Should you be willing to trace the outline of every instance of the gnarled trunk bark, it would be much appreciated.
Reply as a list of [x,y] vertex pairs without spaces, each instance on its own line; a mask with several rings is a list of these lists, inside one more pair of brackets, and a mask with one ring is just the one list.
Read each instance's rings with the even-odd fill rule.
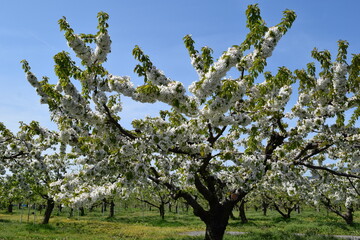
[[222,205],[216,205],[218,206],[211,207],[204,219],[202,219],[205,223],[206,225],[205,240],[222,240],[225,233],[226,228],[228,224],[228,221],[232,211],[233,207],[225,207]]
[[42,220],[42,224],[48,224],[49,222],[49,220],[51,216],[51,214],[54,208],[55,204],[54,200],[52,198],[48,198],[50,199],[47,199],[47,203],[45,212],[43,222]]

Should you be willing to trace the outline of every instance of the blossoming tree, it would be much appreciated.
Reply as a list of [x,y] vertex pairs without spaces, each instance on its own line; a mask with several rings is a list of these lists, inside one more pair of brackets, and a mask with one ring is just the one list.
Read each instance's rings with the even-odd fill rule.
[[[347,224],[353,224],[354,216],[355,211],[360,202],[360,183],[359,179],[350,178],[350,177],[337,178],[332,174],[314,169],[312,171],[312,176],[310,179],[311,190],[309,191],[309,195],[314,200],[315,205],[322,204],[330,211],[344,219]],[[342,172],[352,172],[356,171],[358,174],[359,167],[353,165],[351,160],[351,166],[343,164],[348,161],[343,161],[335,163],[337,169],[341,169]],[[359,159],[360,154],[360,150],[354,150],[356,151],[343,153],[339,152],[333,153],[337,155],[340,154],[344,158],[351,155],[351,159]],[[345,207],[345,211],[340,210]]]
[[8,172],[6,178],[13,179],[11,187],[15,190],[21,190],[23,199],[31,195],[38,196],[46,201],[46,208],[42,224],[48,223],[55,204],[53,197],[57,189],[51,186],[51,183],[64,178],[66,171],[70,171],[64,144],[60,144],[60,149],[58,150],[59,145],[58,134],[40,126],[38,122],[31,122],[29,125],[22,123],[19,131],[15,134],[6,128],[4,124],[0,123],[0,161],[4,162],[5,167]]
[[12,175],[7,175],[3,176],[0,176],[0,204],[4,204],[7,206],[7,210],[8,214],[13,212],[13,205],[21,203],[27,196],[24,194],[24,190],[28,190],[27,189],[23,189],[19,187],[19,180],[16,176]]
[[[206,46],[197,51],[190,35],[184,36],[184,42],[190,56],[191,62],[200,79],[191,84],[187,91],[182,82],[170,79],[156,67],[149,57],[137,45],[132,53],[139,62],[134,71],[145,80],[142,86],[134,86],[129,77],[110,74],[103,65],[111,48],[111,41],[108,32],[107,13],[98,13],[99,25],[97,34],[76,34],[64,17],[59,21],[60,27],[65,33],[66,40],[81,61],[81,66],[77,66],[68,53],[62,51],[55,56],[55,71],[59,80],[56,84],[50,84],[47,78],[40,82],[32,72],[28,63],[23,60],[23,67],[30,83],[41,97],[41,103],[48,104],[51,114],[51,119],[57,123],[61,134],[62,141],[72,146],[74,153],[81,155],[86,170],[78,174],[75,181],[78,186],[85,184],[88,176],[104,190],[119,189],[124,191],[137,182],[149,180],[168,189],[174,198],[182,198],[192,207],[194,212],[206,225],[206,239],[222,239],[233,207],[255,188],[265,176],[274,174],[273,169],[282,169],[283,174],[291,173],[297,168],[316,168],[341,176],[360,178],[356,173],[339,171],[317,161],[316,157],[328,153],[332,148],[353,149],[360,138],[359,128],[354,125],[360,113],[359,104],[359,77],[360,55],[354,55],[350,64],[346,62],[347,42],[340,41],[338,57],[333,63],[329,52],[313,50],[313,57],[320,62],[322,71],[316,76],[315,64],[309,64],[307,70],[297,70],[295,75],[285,67],[280,67],[275,75],[267,71],[263,75],[267,60],[282,37],[291,26],[296,16],[293,11],[286,10],[280,24],[267,28],[257,5],[250,5],[246,12],[249,31],[243,42],[228,49],[216,60],[212,57],[212,50]],[[121,122],[121,96],[126,96],[139,103],[153,103],[160,100],[172,109],[160,111],[158,116],[132,120],[132,129],[125,129]],[[238,78],[227,77],[230,69],[238,69]],[[293,86],[298,86],[298,100],[295,93],[290,102]],[[351,120],[345,121],[345,111],[352,111]],[[292,110],[285,110],[294,102]],[[96,44],[93,50],[88,43]],[[332,123],[327,119],[336,119]]]

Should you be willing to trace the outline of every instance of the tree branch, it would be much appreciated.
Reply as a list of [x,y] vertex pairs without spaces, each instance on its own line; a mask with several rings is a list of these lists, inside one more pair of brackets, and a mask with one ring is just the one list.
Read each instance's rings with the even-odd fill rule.
[[208,213],[196,200],[192,195],[187,192],[180,190],[179,188],[172,184],[167,182],[163,182],[163,181],[159,179],[161,175],[157,172],[155,168],[153,168],[151,169],[155,176],[148,176],[149,179],[156,183],[160,185],[163,185],[170,190],[170,192],[174,193],[174,195],[172,196],[175,200],[179,198],[180,197],[184,199],[193,209],[194,214],[199,217],[204,221],[207,219]]
[[214,144],[218,139],[223,134],[226,129],[227,126],[223,126],[223,127],[220,131],[216,136],[214,136],[212,131],[213,129],[210,123],[208,123],[208,126],[207,124],[209,131],[210,137],[207,139],[208,141],[211,145],[212,147]]
[[349,181],[351,185],[357,194],[360,196],[360,192],[358,190],[355,186],[350,177],[347,177],[347,178]]
[[343,173],[337,171],[321,166],[317,166],[301,162],[295,162],[294,165],[299,165],[307,167],[313,169],[319,170],[323,170],[331,173],[338,176],[347,177],[355,178],[360,179],[360,176],[351,174]]
[[22,151],[19,152],[19,153],[9,156],[3,156],[0,158],[7,159],[13,159],[18,157],[21,156],[25,155],[26,154]]
[[[214,205],[218,204],[218,200],[216,196],[215,192],[210,191],[201,181],[197,173],[195,175],[195,185],[198,190],[204,197],[209,203],[210,205]],[[207,185],[210,184],[212,183],[207,183]],[[212,187],[214,188],[214,186]],[[216,189],[212,189],[214,190]]]
[[138,200],[142,202],[144,202],[150,205],[159,209],[160,207],[155,205],[155,204],[152,203],[146,200],[141,199],[139,198],[135,198]]
[[109,122],[113,124],[122,134],[126,136],[132,140],[136,139],[137,137],[127,130],[126,130],[115,120],[111,114],[110,110],[109,109],[106,105],[107,104],[103,104],[103,106],[109,119]]

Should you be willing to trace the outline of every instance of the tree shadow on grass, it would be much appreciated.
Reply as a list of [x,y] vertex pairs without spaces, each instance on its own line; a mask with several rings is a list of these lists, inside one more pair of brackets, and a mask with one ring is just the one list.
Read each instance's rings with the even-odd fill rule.
[[339,228],[347,231],[356,230],[360,231],[360,223],[346,224],[347,223],[338,222],[332,221],[334,222],[322,222],[317,224],[320,226],[326,226],[330,228]]
[[253,218],[252,220],[250,219],[249,218],[247,223],[241,223],[241,221],[240,220],[229,222],[228,226],[231,227],[238,227],[245,226],[243,227],[247,226],[256,227],[260,225],[256,223],[256,220],[255,222]]
[[27,224],[25,228],[26,228],[27,231],[35,232],[44,231],[54,231],[55,229],[55,227],[49,224],[29,224],[31,223]]
[[173,216],[169,216],[164,219],[165,220],[162,219],[158,216],[131,216],[129,217],[121,216],[111,218],[107,218],[106,221],[111,222],[115,222],[133,224],[142,224],[150,226],[167,227],[174,227],[189,226],[189,224],[193,224],[193,223],[198,225],[199,223],[192,217],[183,216],[178,218]]

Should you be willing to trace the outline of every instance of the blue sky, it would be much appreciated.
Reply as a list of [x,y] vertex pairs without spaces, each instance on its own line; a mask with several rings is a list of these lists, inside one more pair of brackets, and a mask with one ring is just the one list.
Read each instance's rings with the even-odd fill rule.
[[[225,0],[221,1],[209,0],[108,0],[96,1],[64,0],[60,1],[50,0],[0,0],[0,120],[13,130],[17,129],[19,121],[29,122],[36,119],[44,126],[54,129],[54,125],[50,122],[47,106],[39,104],[39,98],[26,79],[19,62],[23,59],[29,60],[33,72],[39,77],[47,75],[54,84],[56,79],[53,73],[53,55],[63,50],[70,51],[57,24],[58,19],[65,15],[76,33],[95,33],[97,24],[96,13],[102,10],[110,14],[109,30],[113,43],[106,67],[114,75],[129,75],[137,85],[143,81],[133,74],[133,69],[136,63],[131,54],[133,47],[138,44],[151,58],[156,66],[164,71],[170,78],[183,82],[186,87],[196,79],[196,73],[192,68],[181,38],[191,33],[198,49],[206,45],[214,49],[214,57],[216,58],[231,45],[241,43],[247,31],[245,27],[245,11],[248,4],[259,3],[263,17],[270,27],[281,20],[283,9],[294,9],[298,17],[292,28],[281,41],[268,63],[268,70],[275,71],[277,67],[286,66],[291,69],[302,68],[311,60],[310,53],[313,48],[328,49],[335,55],[339,38],[350,42],[349,53],[359,53],[360,45],[360,34],[358,24],[360,5],[360,0],[272,0]],[[149,105],[139,105],[126,101],[121,117],[127,126],[133,118],[153,114],[163,106],[159,104]]]

